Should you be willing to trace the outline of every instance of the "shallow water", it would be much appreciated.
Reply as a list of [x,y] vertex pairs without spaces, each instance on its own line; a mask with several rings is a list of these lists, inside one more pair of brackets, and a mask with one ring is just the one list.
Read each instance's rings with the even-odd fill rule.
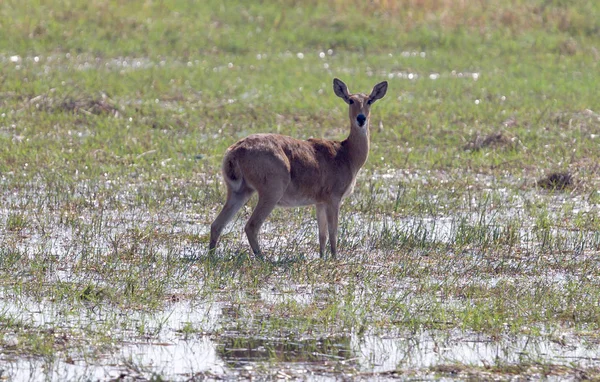
[[[57,195],[50,197],[42,185],[17,195],[8,191],[1,195],[0,234],[7,255],[16,255],[15,268],[21,283],[67,284],[84,295],[71,301],[49,300],[40,288],[32,288],[39,298],[20,292],[18,283],[0,288],[0,318],[5,322],[18,323],[31,332],[66,336],[69,346],[56,348],[54,357],[23,356],[10,344],[17,338],[14,332],[3,333],[0,362],[4,374],[15,380],[37,379],[47,376],[54,380],[112,379],[121,376],[150,378],[154,374],[173,380],[184,380],[193,376],[236,379],[257,376],[327,380],[345,376],[376,375],[386,379],[383,373],[412,370],[428,376],[436,366],[452,364],[475,366],[533,363],[599,368],[600,346],[581,337],[505,336],[494,338],[467,331],[442,331],[386,332],[385,327],[337,331],[333,329],[276,327],[260,328],[270,309],[281,309],[287,305],[315,309],[337,297],[342,308],[347,305],[360,310],[361,304],[370,299],[374,284],[345,295],[348,283],[361,282],[361,276],[391,283],[377,297],[406,305],[407,312],[416,312],[432,303],[463,306],[466,301],[418,293],[423,284],[456,285],[491,288],[504,282],[525,286],[539,284],[553,292],[582,276],[575,271],[560,268],[565,258],[574,266],[595,256],[594,248],[600,247],[600,234],[594,231],[574,230],[559,224],[541,230],[535,217],[525,212],[525,206],[533,200],[549,200],[548,219],[560,219],[566,196],[497,191],[493,205],[485,191],[476,193],[459,208],[447,213],[410,215],[358,212],[368,195],[359,195],[346,201],[340,225],[342,246],[340,267],[363,267],[370,270],[356,274],[356,278],[295,284],[281,277],[279,268],[302,262],[308,273],[317,259],[316,221],[307,208],[301,215],[276,211],[263,228],[261,238],[267,251],[273,252],[274,273],[251,290],[225,291],[211,289],[203,296],[203,284],[179,287],[188,276],[184,267],[194,269],[196,260],[206,258],[205,243],[189,239],[206,235],[210,221],[197,207],[177,204],[157,211],[147,209],[135,199],[135,192],[141,185],[120,186],[129,192],[117,192],[121,209],[101,208],[93,197],[100,186],[80,185],[70,199]],[[113,273],[140,271],[138,289],[164,272],[173,272],[172,266],[179,271],[163,293],[177,297],[155,309],[115,307],[85,300],[85,286],[93,285],[92,294],[118,280]],[[386,260],[387,254],[426,263],[429,249],[441,245],[451,247],[462,240],[466,243],[455,252],[449,248],[447,265],[432,265],[439,274],[426,276],[425,284],[415,276],[386,275],[393,266],[401,270],[404,264]],[[217,257],[242,251],[247,247],[243,226],[251,209],[247,206],[225,232]],[[498,258],[479,249],[481,240],[493,242],[510,224],[514,221],[516,258],[511,253]],[[570,198],[574,211],[596,211],[598,207],[581,199]],[[7,230],[9,216],[22,214],[27,225]],[[87,330],[91,338],[100,334],[112,339],[100,346],[88,343]],[[416,247],[405,253],[397,249],[406,238],[415,238]],[[390,188],[373,195],[383,200],[395,197],[399,190]],[[546,234],[559,250],[539,252]],[[74,198],[85,201],[75,209],[75,216],[63,215],[72,211],[64,208]],[[420,182],[424,176],[395,174],[403,181]],[[443,198],[424,195],[443,206]],[[548,268],[537,272],[542,259]],[[98,271],[98,267],[111,266],[112,271]],[[480,271],[474,274],[467,273],[468,268]],[[529,261],[528,251],[537,255]],[[479,179],[485,186],[490,179]],[[445,279],[448,270],[453,278]]]
[[74,380],[90,377],[100,380],[105,380],[122,375],[150,378],[154,374],[173,380],[184,380],[190,376],[199,375],[227,378],[243,375],[257,375],[282,373],[294,377],[312,376],[316,380],[323,380],[341,372],[349,376],[364,373],[380,374],[400,370],[422,370],[426,372],[436,366],[458,364],[472,366],[516,365],[524,363],[535,363],[583,367],[600,367],[600,345],[572,344],[563,345],[553,342],[526,337],[497,340],[461,333],[450,336],[427,332],[401,337],[390,337],[370,335],[362,336],[351,334],[345,337],[307,340],[273,340],[246,338],[215,339],[205,336],[185,340],[179,339],[163,342],[156,341],[123,343],[117,351],[101,360],[90,363],[83,360],[76,360],[71,363],[60,361],[49,363],[39,358],[12,358],[3,356],[3,370],[13,380],[27,380],[32,376],[35,380],[43,375],[52,375],[53,380],[65,379]]
[[[245,319],[227,302],[195,302],[185,301],[168,304],[162,312],[151,313],[102,308],[74,308],[70,305],[29,299],[9,300],[4,296],[0,300],[0,313],[4,319],[17,320],[34,328],[55,330],[57,336],[84,328],[105,331],[114,338],[113,344],[93,357],[86,356],[86,346],[74,339],[75,348],[57,352],[63,355],[53,359],[12,354],[9,346],[0,356],[5,374],[16,381],[40,378],[45,375],[54,380],[82,380],[89,376],[99,380],[106,380],[120,376],[151,378],[154,374],[173,380],[184,380],[192,376],[211,376],[217,378],[249,377],[253,375],[285,375],[298,378],[309,376],[315,380],[326,380],[336,375],[378,374],[400,370],[419,370],[426,373],[436,366],[458,364],[478,367],[532,363],[586,367],[600,367],[600,344],[566,336],[551,340],[539,337],[503,335],[499,338],[455,330],[445,332],[422,330],[415,332],[381,334],[346,332],[310,336],[305,334],[299,336],[287,334],[280,338],[275,332],[265,337],[253,337],[235,330],[238,321]],[[298,286],[299,295],[290,292],[289,298],[307,304],[314,292],[305,286]],[[283,295],[264,285],[258,296],[265,301],[280,301]],[[5,335],[4,344],[11,340],[10,335]],[[145,328],[143,333],[138,332],[141,325]],[[193,329],[186,333],[186,326]]]

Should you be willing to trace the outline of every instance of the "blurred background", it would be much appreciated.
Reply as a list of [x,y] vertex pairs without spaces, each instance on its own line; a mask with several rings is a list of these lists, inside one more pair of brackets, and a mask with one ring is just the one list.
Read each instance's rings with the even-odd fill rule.
[[[75,110],[85,110],[96,116],[77,126],[58,127],[96,131],[72,148],[81,161],[94,149],[135,157],[152,149],[176,162],[192,152],[218,166],[218,160],[211,160],[235,139],[256,131],[282,132],[304,138],[311,136],[343,138],[346,124],[343,109],[331,91],[331,79],[337,76],[348,83],[351,91],[368,92],[373,84],[385,78],[391,82],[388,98],[374,113],[375,154],[367,166],[387,165],[423,168],[435,166],[499,165],[508,158],[465,156],[463,148],[476,148],[492,133],[491,143],[530,150],[507,154],[519,170],[542,161],[549,168],[567,169],[573,149],[564,147],[565,138],[541,132],[548,129],[556,129],[574,118],[563,113],[575,112],[575,121],[596,106],[600,6],[594,2],[550,0],[478,1],[441,0],[373,1],[207,1],[66,1],[3,2],[0,12],[4,125],[26,111],[36,111],[30,129],[44,129],[65,117]],[[110,127],[125,127],[151,135],[160,150],[144,140],[133,141],[130,133],[113,147],[96,127],[107,122],[106,116],[116,117],[107,128],[111,135],[119,134]],[[39,163],[60,166],[61,157],[45,160],[54,144],[61,145],[61,138],[46,133],[42,144],[31,139],[24,143],[36,148]],[[26,160],[3,144],[10,161],[20,165]],[[28,122],[21,118],[15,128],[18,133]],[[166,136],[155,132],[167,128]],[[142,167],[150,159],[141,157]]]

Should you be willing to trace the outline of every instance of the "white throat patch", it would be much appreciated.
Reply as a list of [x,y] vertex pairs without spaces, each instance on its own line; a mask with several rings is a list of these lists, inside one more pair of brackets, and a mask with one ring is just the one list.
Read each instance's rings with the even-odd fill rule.
[[362,132],[366,134],[366,132],[368,128],[368,121],[362,126],[361,127],[355,119],[354,123],[357,129]]

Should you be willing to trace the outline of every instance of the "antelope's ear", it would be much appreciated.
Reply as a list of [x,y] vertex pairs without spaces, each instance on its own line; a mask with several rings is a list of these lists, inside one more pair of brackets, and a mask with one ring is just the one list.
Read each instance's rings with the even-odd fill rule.
[[350,95],[346,84],[342,81],[336,78],[334,78],[333,83],[333,89],[336,95],[344,100],[345,102],[349,104],[353,103],[351,99],[350,100]]
[[371,104],[375,102],[375,101],[384,97],[387,91],[388,85],[387,81],[384,81],[380,83],[376,85],[375,85],[370,95],[369,94],[369,99],[368,103]]

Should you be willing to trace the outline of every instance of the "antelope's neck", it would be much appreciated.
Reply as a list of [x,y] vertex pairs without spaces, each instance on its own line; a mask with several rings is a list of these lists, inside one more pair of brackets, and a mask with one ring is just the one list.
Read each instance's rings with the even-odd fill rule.
[[370,146],[370,139],[368,121],[364,128],[360,129],[355,126],[351,126],[350,134],[346,140],[346,144],[349,150],[350,162],[353,173],[356,174],[367,160]]

